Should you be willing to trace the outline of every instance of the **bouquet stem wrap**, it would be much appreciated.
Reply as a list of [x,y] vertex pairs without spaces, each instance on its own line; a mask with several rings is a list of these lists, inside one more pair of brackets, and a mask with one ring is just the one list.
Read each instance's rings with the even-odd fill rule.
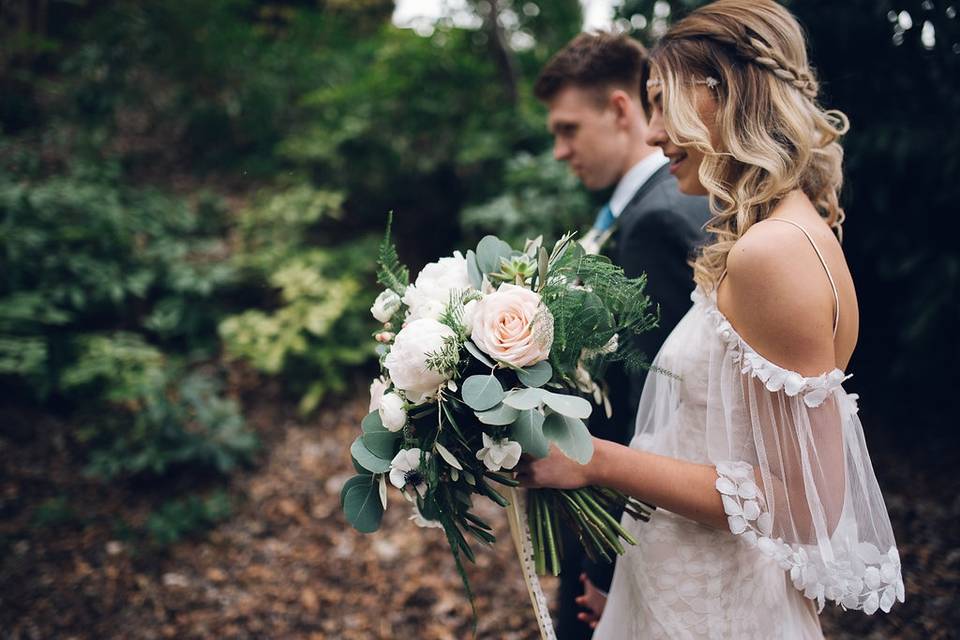
[[508,497],[510,504],[507,510],[508,520],[512,538],[520,561],[521,569],[540,631],[542,640],[556,640],[556,636],[553,626],[546,599],[539,581],[535,565],[533,551],[522,491],[512,487],[508,490]]

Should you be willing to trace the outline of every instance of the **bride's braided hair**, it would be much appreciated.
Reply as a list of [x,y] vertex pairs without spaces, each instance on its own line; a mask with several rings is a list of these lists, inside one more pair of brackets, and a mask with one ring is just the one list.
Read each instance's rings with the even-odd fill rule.
[[[842,149],[837,141],[850,126],[844,113],[822,109],[817,102],[820,86],[808,63],[804,35],[798,23],[788,11],[772,0],[719,0],[698,9],[674,25],[651,52],[651,67],[657,70],[662,82],[666,129],[672,140],[697,149],[705,156],[700,168],[700,180],[709,193],[714,216],[707,229],[714,233],[714,242],[704,248],[694,263],[696,281],[707,288],[715,286],[726,265],[726,257],[731,247],[750,226],[766,218],[784,195],[795,189],[802,189],[841,239],[844,212],[838,201],[842,180]],[[709,77],[720,80],[713,90],[717,102],[716,119],[719,140],[711,140],[708,129],[700,119],[692,81]]]

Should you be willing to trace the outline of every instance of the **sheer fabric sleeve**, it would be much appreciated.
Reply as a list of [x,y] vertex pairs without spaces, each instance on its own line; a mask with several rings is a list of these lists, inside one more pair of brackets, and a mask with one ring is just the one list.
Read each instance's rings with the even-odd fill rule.
[[827,600],[871,614],[879,609],[888,612],[896,600],[905,600],[899,557],[886,508],[871,464],[857,412],[857,396],[846,393],[841,385],[847,377],[839,369],[811,379],[780,367],[761,357],[745,343],[713,304],[706,311],[721,339],[714,343],[709,362],[706,434],[708,459],[717,469],[716,489],[720,494],[731,532],[763,552],[788,572],[794,586],[822,608]]

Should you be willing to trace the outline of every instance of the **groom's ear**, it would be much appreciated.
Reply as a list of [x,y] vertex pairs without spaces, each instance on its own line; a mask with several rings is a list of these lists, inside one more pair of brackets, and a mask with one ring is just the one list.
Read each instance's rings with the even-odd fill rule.
[[629,126],[635,107],[635,99],[622,89],[614,89],[609,93],[607,104],[608,108],[612,109],[617,122],[625,126]]

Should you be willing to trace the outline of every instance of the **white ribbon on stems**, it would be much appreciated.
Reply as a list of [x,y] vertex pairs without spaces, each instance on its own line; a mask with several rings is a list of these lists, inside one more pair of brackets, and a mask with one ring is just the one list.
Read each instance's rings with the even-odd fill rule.
[[523,496],[522,492],[516,488],[510,487],[507,493],[510,504],[507,508],[507,513],[511,534],[518,557],[520,561],[522,573],[530,596],[533,609],[540,631],[542,640],[556,640],[556,636],[546,600],[536,572],[530,533],[526,517]]

